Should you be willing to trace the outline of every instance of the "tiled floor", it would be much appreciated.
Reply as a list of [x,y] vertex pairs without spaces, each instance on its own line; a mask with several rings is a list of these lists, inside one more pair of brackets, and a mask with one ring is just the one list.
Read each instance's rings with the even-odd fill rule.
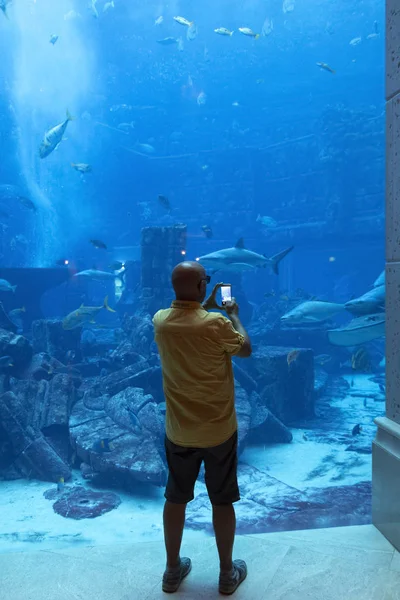
[[[245,536],[237,537],[234,557],[246,559],[249,569],[248,578],[233,597],[240,600],[400,600],[400,556],[386,539],[372,526],[354,527]],[[164,561],[164,550],[162,542],[154,542],[95,547],[73,547],[61,550],[0,554],[0,599],[25,600],[154,600],[171,597],[181,600],[196,600],[220,598],[217,591],[217,555],[213,538],[193,537],[183,545],[183,555],[191,556],[193,563],[192,572],[174,597],[162,594],[160,584]]]

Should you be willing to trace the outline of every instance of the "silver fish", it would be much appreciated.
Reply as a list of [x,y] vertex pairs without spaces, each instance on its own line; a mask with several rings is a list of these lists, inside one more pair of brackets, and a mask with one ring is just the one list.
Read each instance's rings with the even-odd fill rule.
[[41,159],[43,159],[50,155],[57,147],[61,142],[69,122],[74,119],[73,118],[67,109],[66,120],[62,123],[57,125],[45,133],[43,140],[39,149],[39,155]]
[[13,292],[15,293],[17,286],[18,285],[11,285],[8,281],[4,279],[0,279],[0,291],[9,292]]

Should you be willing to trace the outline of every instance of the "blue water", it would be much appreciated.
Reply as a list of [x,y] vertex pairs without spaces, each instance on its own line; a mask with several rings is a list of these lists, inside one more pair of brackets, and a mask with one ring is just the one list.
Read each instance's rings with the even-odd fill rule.
[[[4,278],[8,269],[54,268],[61,259],[67,259],[72,272],[93,268],[109,271],[111,261],[139,260],[142,227],[187,224],[186,258],[190,259],[234,245],[240,237],[251,250],[270,256],[294,244],[294,251],[282,262],[279,278],[267,269],[231,279],[245,305],[246,325],[258,326],[254,319],[268,294],[293,297],[297,288],[320,300],[343,303],[370,290],[384,263],[384,5],[379,0],[331,1],[294,0],[294,11],[283,13],[281,1],[249,0],[241,3],[201,1],[169,2],[115,0],[115,6],[103,13],[104,0],[97,2],[98,19],[83,0],[17,0],[7,7],[8,19],[0,12],[0,207],[9,214],[0,216],[0,264]],[[63,318],[82,303],[97,306],[108,293],[113,307],[119,295],[113,284],[94,284],[83,290],[71,281],[47,293],[41,300],[42,318]],[[40,160],[38,152],[45,133],[65,120],[66,109],[75,117],[68,125],[63,141],[46,159]],[[14,295],[0,291],[6,311],[23,306],[32,313],[29,289]],[[377,365],[383,355],[383,338],[364,350],[374,356],[372,375],[382,374]],[[177,14],[195,22],[199,33],[195,40],[187,40],[187,28],[173,21]],[[256,39],[242,35],[237,28],[248,27],[259,35],[267,18],[273,22],[273,31]],[[71,163],[90,164],[92,172],[83,175],[72,168]],[[232,37],[218,36],[213,30],[222,26],[236,31]],[[137,277],[134,310],[140,307],[140,264]],[[179,44],[163,45],[156,42],[168,37],[183,38]],[[31,340],[31,322],[28,318],[21,333]],[[358,377],[347,366],[334,376]],[[90,239],[103,240],[108,250],[95,249]],[[272,218],[274,227],[263,226],[257,216]],[[159,194],[169,198],[170,212],[158,200]],[[29,209],[20,199],[29,198],[37,210]],[[334,327],[349,321],[341,315],[334,320]],[[211,227],[213,235],[208,240],[201,227]],[[110,315],[103,312],[98,321],[108,324]],[[53,46],[48,40],[53,33],[60,37]],[[4,185],[15,186],[13,193],[5,193]],[[254,462],[267,467],[268,457]],[[335,73],[317,66],[325,62]],[[352,349],[338,363],[350,360]],[[113,329],[120,329],[120,322],[113,321]],[[312,350],[321,355],[320,344]]]

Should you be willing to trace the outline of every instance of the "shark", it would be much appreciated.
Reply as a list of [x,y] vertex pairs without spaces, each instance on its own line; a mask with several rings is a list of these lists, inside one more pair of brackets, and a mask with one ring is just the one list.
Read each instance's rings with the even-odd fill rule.
[[382,285],[378,285],[361,296],[351,300],[345,304],[345,309],[356,316],[360,316],[385,311],[385,284]]
[[264,255],[246,249],[244,243],[244,239],[240,238],[234,247],[224,249],[202,256],[197,259],[200,264],[214,272],[220,271],[236,272],[240,272],[252,270],[263,267],[270,267],[275,274],[279,274],[279,263],[295,248],[292,246],[275,255],[270,258]]
[[302,303],[281,317],[281,322],[286,324],[317,323],[331,319],[334,315],[344,310],[344,305],[342,304],[333,303],[318,301],[307,301]]

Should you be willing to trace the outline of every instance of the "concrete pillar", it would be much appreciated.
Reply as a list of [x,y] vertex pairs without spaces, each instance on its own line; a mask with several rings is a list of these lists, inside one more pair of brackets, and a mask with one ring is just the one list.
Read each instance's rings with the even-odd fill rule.
[[400,551],[400,4],[399,0],[386,0],[386,146],[386,272],[386,417],[376,419],[377,433],[373,446],[373,522],[395,547]]

